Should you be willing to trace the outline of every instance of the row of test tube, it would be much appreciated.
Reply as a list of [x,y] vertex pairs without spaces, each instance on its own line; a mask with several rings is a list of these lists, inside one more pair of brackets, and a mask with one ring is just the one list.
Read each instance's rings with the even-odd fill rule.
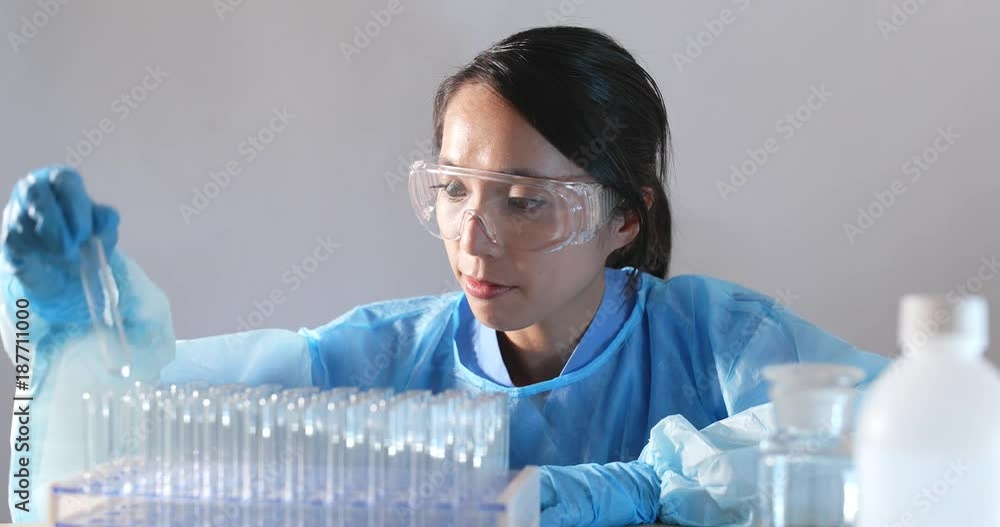
[[234,384],[212,386],[202,383],[168,385],[135,383],[125,391],[83,393],[86,428],[85,477],[91,489],[123,495],[210,500],[266,501],[321,504],[384,501],[411,503],[419,501],[454,502],[474,498],[507,472],[509,449],[508,403],[504,394],[474,394],[449,390],[436,395],[422,390],[394,394],[390,390],[339,388],[322,391],[315,387],[284,389],[277,385],[249,386]]

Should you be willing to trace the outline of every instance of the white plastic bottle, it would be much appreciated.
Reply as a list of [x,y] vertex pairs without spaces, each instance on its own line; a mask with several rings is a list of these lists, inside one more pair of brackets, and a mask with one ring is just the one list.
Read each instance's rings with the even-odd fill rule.
[[988,344],[988,312],[985,300],[980,297],[963,298],[910,295],[901,300],[898,339],[904,354],[870,387],[862,405],[856,439],[855,458],[860,494],[859,527],[1000,527],[1000,375],[983,357]]

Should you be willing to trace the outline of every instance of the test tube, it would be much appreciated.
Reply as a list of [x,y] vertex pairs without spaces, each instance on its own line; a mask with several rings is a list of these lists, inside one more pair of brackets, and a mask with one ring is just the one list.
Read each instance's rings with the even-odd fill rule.
[[176,410],[172,395],[177,391],[176,385],[166,385],[154,390],[151,409],[157,416],[156,421],[158,425],[158,434],[152,446],[154,453],[154,459],[158,467],[154,483],[154,488],[157,495],[169,496],[172,482],[170,475],[174,465],[174,452],[176,448]]
[[111,456],[113,432],[112,428],[111,401],[113,396],[110,392],[100,391],[87,391],[82,394],[82,399],[85,417],[84,422],[85,427],[84,434],[85,440],[84,465],[88,473],[96,469],[101,464],[109,460]]
[[214,490],[215,495],[225,498],[233,498],[239,496],[239,461],[241,457],[240,447],[241,443],[239,435],[242,429],[241,416],[238,406],[243,397],[249,390],[246,385],[238,383],[209,387],[209,397],[212,402],[212,412],[208,416],[209,421],[205,424],[208,440],[214,439],[215,443],[207,451],[206,466],[210,467],[206,476]]
[[158,446],[162,432],[162,424],[158,418],[156,410],[156,387],[152,385],[143,385],[138,395],[138,409],[137,413],[139,425],[136,432],[139,434],[138,457],[140,469],[136,490],[138,494],[146,495],[155,491],[155,473],[159,469]]
[[201,451],[203,446],[202,441],[201,424],[204,417],[203,395],[207,392],[208,384],[203,382],[192,382],[184,385],[177,395],[178,415],[177,440],[178,444],[177,457],[178,490],[182,496],[191,497],[196,497],[202,489]]
[[141,401],[144,391],[144,385],[137,381],[124,391],[123,395],[115,397],[119,416],[114,419],[114,437],[118,438],[115,445],[114,457],[120,460],[120,468],[123,474],[123,482],[122,493],[129,494],[134,492],[139,483],[138,481],[140,454],[144,437],[148,432],[143,426],[141,410]]
[[202,393],[193,403],[197,418],[195,426],[198,437],[198,449],[194,452],[195,464],[193,469],[196,474],[196,486],[200,483],[199,496],[203,498],[211,497],[217,493],[217,485],[221,480],[218,466],[220,453],[218,449],[220,426],[218,419],[219,402],[218,397],[208,393]]
[[348,442],[354,442],[354,436],[349,437],[348,422],[348,409],[354,404],[359,392],[355,389],[335,389],[325,395],[323,405],[322,419],[325,432],[325,445],[324,502],[329,503],[337,502],[342,503],[346,501],[345,496],[348,491],[349,458],[348,453]]
[[421,503],[424,507],[428,506],[419,494],[419,489],[424,480],[426,475],[442,474],[441,501],[450,501],[454,496],[454,478],[455,474],[454,451],[455,430],[450,418],[455,413],[455,394],[446,392],[439,395],[430,404],[430,426],[428,436],[428,455],[427,465],[422,474],[416,471],[411,478],[410,489],[410,498],[411,504]]
[[413,400],[414,407],[407,428],[408,471],[406,472],[410,485],[415,485],[415,497],[419,495],[421,481],[427,479],[432,479],[429,471],[430,465],[430,451],[429,446],[431,426],[430,411],[431,392],[421,392]]
[[[90,466],[122,456],[125,471],[139,471],[125,455],[133,451],[127,435],[118,432],[135,428],[150,419],[150,437],[140,439],[138,452],[148,459],[156,477],[138,478],[135,492],[187,498],[184,512],[197,523],[218,500],[237,500],[261,505],[264,522],[303,524],[310,518],[297,506],[319,497],[327,506],[328,520],[355,518],[372,524],[383,524],[388,512],[400,513],[410,526],[464,520],[509,464],[509,407],[505,394],[471,394],[451,390],[435,396],[428,391],[412,391],[394,395],[389,389],[359,392],[351,387],[320,391],[315,388],[281,390],[276,385],[251,388],[238,384],[217,386],[194,383],[180,386],[135,385],[123,394],[91,393],[84,398],[87,445],[85,462]],[[117,486],[114,472],[100,483]]]
[[301,478],[304,464],[304,448],[302,424],[303,410],[307,399],[320,391],[317,387],[311,386],[285,389],[279,395],[280,399],[276,414],[276,450],[279,455],[277,468],[280,478],[278,483],[282,498],[287,501],[291,501],[303,493]]
[[327,471],[329,450],[328,445],[331,432],[327,417],[329,411],[328,406],[358,391],[353,388],[338,388],[331,390],[317,392],[309,399],[303,414],[303,431],[305,435],[304,445],[306,453],[305,465],[309,475],[306,491],[310,499],[327,500]]
[[510,402],[508,398],[504,393],[497,396],[497,403],[499,407],[499,412],[500,420],[498,424],[498,434],[500,441],[500,446],[498,450],[499,466],[501,471],[505,472],[509,470],[510,448]]
[[367,448],[364,424],[364,408],[371,396],[368,392],[361,392],[351,396],[346,403],[344,410],[344,442],[345,464],[347,471],[345,485],[345,490],[352,495],[362,489],[364,482],[362,471],[367,465]]
[[256,472],[256,498],[269,500],[277,498],[275,491],[281,480],[281,452],[279,448],[279,433],[276,414],[280,400],[277,394],[271,394],[258,399],[257,431],[258,453]]
[[388,414],[387,409],[390,400],[383,394],[373,394],[372,399],[362,409],[365,421],[364,425],[367,445],[367,455],[366,476],[368,489],[367,498],[371,504],[381,501],[380,491],[385,485],[387,429]]
[[303,491],[306,499],[312,500],[320,497],[323,490],[320,468],[324,462],[325,449],[320,448],[325,431],[321,417],[321,408],[325,401],[324,393],[320,392],[310,397],[303,410],[302,421],[303,446],[304,450],[303,462],[304,474]]
[[260,488],[260,474],[259,467],[261,456],[262,435],[260,418],[264,405],[268,404],[269,399],[277,397],[276,393],[281,389],[280,385],[272,384],[266,384],[253,387],[248,390],[237,404],[242,429],[237,432],[240,442],[240,475],[241,495],[243,499],[250,499],[257,495]]
[[304,398],[287,395],[280,400],[277,410],[277,434],[280,434],[279,460],[280,482],[283,500],[287,502],[294,501],[303,494],[301,486],[301,466],[304,454],[301,410],[300,401],[304,403]]
[[498,462],[495,458],[498,438],[496,426],[499,419],[497,399],[486,395],[482,395],[470,401],[472,408],[472,453],[471,464],[469,468],[470,478],[469,486],[470,494],[477,499],[483,495],[498,472]]
[[173,493],[180,496],[189,496],[185,486],[190,484],[191,478],[189,463],[191,453],[194,448],[194,442],[192,437],[190,395],[182,389],[176,393],[172,401],[175,412],[175,422],[176,440],[172,463],[174,476],[173,481]]
[[103,363],[109,374],[127,379],[131,374],[132,358],[117,305],[118,291],[113,274],[107,260],[102,241],[96,236],[91,238],[81,247],[80,260],[80,273],[85,298],[100,348]]

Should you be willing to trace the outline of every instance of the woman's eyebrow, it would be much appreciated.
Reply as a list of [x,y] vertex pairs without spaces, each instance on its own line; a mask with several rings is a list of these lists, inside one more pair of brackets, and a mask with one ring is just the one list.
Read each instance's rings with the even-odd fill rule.
[[[531,169],[511,168],[506,168],[499,170],[490,170],[492,171],[517,176],[539,179],[553,179],[537,172]],[[464,168],[470,168],[468,167],[463,167],[459,164],[446,157],[439,157],[438,164]]]
[[519,169],[515,168],[513,169],[507,169],[499,170],[499,172],[512,175],[531,178],[538,179],[553,179],[549,177],[538,173],[533,170],[527,169]]

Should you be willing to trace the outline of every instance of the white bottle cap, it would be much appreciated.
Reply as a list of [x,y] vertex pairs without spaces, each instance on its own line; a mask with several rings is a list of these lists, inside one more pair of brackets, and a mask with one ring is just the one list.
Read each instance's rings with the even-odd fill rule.
[[983,297],[977,296],[905,295],[900,302],[898,340],[899,345],[904,351],[923,347],[932,341],[940,342],[944,341],[960,345],[976,353],[981,353],[987,348],[989,336],[989,319],[987,302]]

